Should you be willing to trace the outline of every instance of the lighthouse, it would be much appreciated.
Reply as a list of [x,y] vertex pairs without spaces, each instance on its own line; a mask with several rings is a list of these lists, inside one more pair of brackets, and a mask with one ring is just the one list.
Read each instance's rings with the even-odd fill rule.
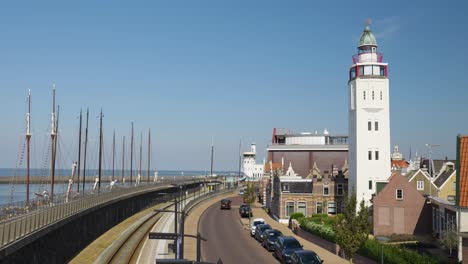
[[349,79],[348,83],[349,99],[349,193],[355,191],[358,204],[363,199],[367,205],[371,205],[370,200],[377,190],[384,186],[391,174],[390,147],[389,91],[388,64],[383,62],[383,55],[377,51],[377,42],[368,22],[363,31],[358,44],[358,53],[352,57],[352,65],[349,70]]

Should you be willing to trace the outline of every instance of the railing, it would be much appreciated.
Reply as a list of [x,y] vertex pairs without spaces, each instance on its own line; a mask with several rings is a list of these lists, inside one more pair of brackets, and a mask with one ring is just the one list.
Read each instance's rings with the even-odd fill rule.
[[0,249],[5,246],[15,241],[41,229],[80,212],[98,205],[107,203],[115,199],[150,190],[159,187],[166,186],[169,184],[178,184],[183,183],[187,184],[194,183],[201,183],[206,181],[205,179],[197,178],[170,180],[160,182],[143,184],[135,187],[121,188],[98,193],[81,196],[77,199],[67,202],[61,199],[57,199],[61,202],[45,204],[37,207],[31,211],[26,211],[21,214],[4,219],[0,223]]
[[[352,60],[353,64],[367,62],[375,62],[382,63],[383,61],[383,53],[376,53],[366,52],[364,53],[360,53],[352,56]],[[360,56],[361,54],[361,58]]]

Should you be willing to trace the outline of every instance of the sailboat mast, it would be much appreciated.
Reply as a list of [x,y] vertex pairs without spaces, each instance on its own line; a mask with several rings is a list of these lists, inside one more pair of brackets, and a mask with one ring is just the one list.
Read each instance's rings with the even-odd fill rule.
[[115,173],[115,131],[114,129],[113,136],[113,149],[112,164],[112,181],[114,181]]
[[99,153],[99,159],[98,176],[98,180],[99,178],[98,185],[98,192],[100,192],[101,181],[102,171],[102,149],[103,143],[102,136],[103,138],[102,125],[102,117],[103,117],[102,113],[102,109],[101,108],[100,119],[100,128]]
[[148,159],[147,163],[148,161],[147,168],[147,181],[149,184],[150,180],[150,171],[151,155],[151,132],[149,128],[148,137]]
[[122,176],[121,174],[122,178],[122,185],[124,181],[125,161],[125,136],[123,136],[122,149]]
[[30,179],[30,140],[32,135],[31,134],[30,128],[31,108],[31,91],[29,88],[28,99],[28,111],[26,116],[27,126],[26,136],[27,148],[27,166],[26,193],[26,204],[28,207],[29,203],[29,199]]
[[141,178],[142,174],[142,133],[141,131],[140,138],[140,153],[139,168],[139,175]]
[[78,153],[77,173],[77,191],[79,194],[80,190],[80,176],[81,158],[81,150],[82,132],[82,111],[80,108],[80,113],[79,136]]
[[50,201],[53,202],[54,189],[55,173],[55,154],[56,148],[55,150],[56,143],[55,145],[56,137],[56,123],[55,116],[56,118],[55,107],[55,83],[53,86],[53,104],[52,108],[51,125],[51,186]]
[[213,160],[214,156],[213,158],[214,152],[214,142],[212,137],[212,141],[211,154],[211,169],[210,171],[211,175],[209,176],[213,176]]
[[134,125],[132,121],[131,123],[131,144],[130,149],[131,147],[130,158],[130,184],[132,184],[133,168],[133,151],[134,147],[133,146],[134,140],[133,136],[134,130]]
[[89,108],[87,108],[86,119],[85,137],[84,148],[84,155],[83,174],[83,179],[82,184],[83,196],[85,192],[85,183],[86,171],[87,153],[88,135],[89,114]]

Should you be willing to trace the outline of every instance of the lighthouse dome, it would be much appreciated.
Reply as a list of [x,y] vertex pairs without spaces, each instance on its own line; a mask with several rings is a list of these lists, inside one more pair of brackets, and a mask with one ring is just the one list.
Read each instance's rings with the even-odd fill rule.
[[369,46],[373,46],[377,47],[377,43],[375,37],[370,29],[369,25],[366,25],[359,41],[358,47]]

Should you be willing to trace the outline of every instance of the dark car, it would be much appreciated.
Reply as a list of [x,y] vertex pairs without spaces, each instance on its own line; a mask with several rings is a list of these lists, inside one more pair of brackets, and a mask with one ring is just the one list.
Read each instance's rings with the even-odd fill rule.
[[244,204],[242,204],[239,209],[239,213],[241,217],[247,217],[252,216],[252,212],[251,209],[248,205]]
[[221,209],[229,209],[230,211],[231,207],[231,200],[227,199],[223,199],[222,201],[221,199]]
[[281,263],[291,263],[291,256],[295,251],[302,250],[302,246],[297,239],[291,236],[280,236],[275,243],[274,251],[273,255],[280,260]]
[[261,245],[269,251],[273,251],[274,249],[274,245],[278,237],[282,236],[282,234],[279,230],[273,229],[268,229],[264,231],[264,238]]
[[305,250],[299,250],[294,252],[291,256],[291,263],[294,264],[318,264],[323,263],[323,259],[322,261],[319,256],[313,251]]
[[256,226],[255,237],[256,240],[260,242],[264,239],[264,231],[268,229],[271,229],[271,226],[267,224],[261,224]]

